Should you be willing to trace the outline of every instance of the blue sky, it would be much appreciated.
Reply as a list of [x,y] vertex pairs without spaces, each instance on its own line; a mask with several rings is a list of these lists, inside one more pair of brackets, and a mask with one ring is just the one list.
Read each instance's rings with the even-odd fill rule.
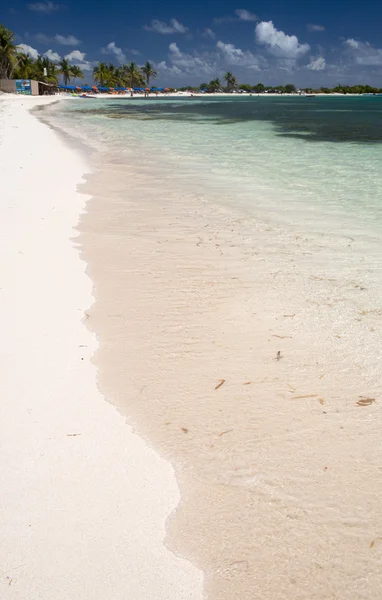
[[174,0],[150,0],[140,3],[132,3],[120,0],[51,0],[24,2],[20,0],[3,0],[0,9],[0,21],[17,33],[17,42],[33,55],[38,52],[54,59],[65,56],[83,68],[86,82],[91,83],[91,71],[96,61],[103,60],[120,64],[132,61],[142,64],[146,59],[156,64],[158,72],[157,84],[177,86],[208,81],[230,70],[243,82],[273,84],[294,83],[298,85],[334,85],[338,83],[369,83],[382,86],[382,2],[378,0],[312,0],[305,2],[298,0],[263,0],[241,4],[227,0],[197,0],[181,3]]

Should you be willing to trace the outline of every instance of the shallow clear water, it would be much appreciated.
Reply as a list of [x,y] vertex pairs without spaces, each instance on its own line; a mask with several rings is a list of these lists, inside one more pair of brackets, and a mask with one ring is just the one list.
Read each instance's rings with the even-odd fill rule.
[[236,97],[232,99],[203,98],[146,100],[115,99],[79,100],[65,103],[65,111],[60,110],[60,117],[70,128],[100,149],[131,153],[160,168],[163,173],[173,168],[173,160],[177,160],[177,178],[183,177],[196,188],[198,182],[205,190],[220,196],[222,202],[238,204],[263,218],[286,220],[291,223],[303,218],[314,229],[332,228],[341,223],[350,228],[380,229],[382,223],[382,98],[303,98],[289,98]]
[[85,323],[97,333],[101,348],[95,357],[102,392],[154,446],[175,464],[183,501],[170,525],[170,546],[206,571],[206,593],[211,600],[267,600],[340,598],[350,600],[381,597],[380,564],[372,542],[379,539],[382,520],[380,497],[381,361],[382,335],[381,224],[382,155],[381,132],[382,100],[370,98],[252,98],[245,99],[121,100],[76,100],[55,106],[53,122],[97,150],[95,172],[90,175],[85,191],[93,197],[80,225],[82,251],[93,280],[96,300]]

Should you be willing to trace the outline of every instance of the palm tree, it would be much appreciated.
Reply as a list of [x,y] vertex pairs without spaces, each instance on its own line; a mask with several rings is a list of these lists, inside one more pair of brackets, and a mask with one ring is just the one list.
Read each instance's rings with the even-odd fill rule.
[[94,81],[100,85],[101,87],[105,86],[110,76],[109,70],[107,65],[103,62],[100,62],[94,67],[93,72],[93,77]]
[[39,55],[34,63],[32,72],[31,77],[41,82],[53,84],[58,84],[58,77],[57,64],[45,57]]
[[207,90],[210,92],[216,92],[220,90],[221,88],[221,83],[219,78],[216,78],[209,83],[208,86]]
[[10,72],[15,78],[24,79],[30,79],[32,75],[34,68],[34,61],[31,56],[27,53],[18,53],[17,56],[17,62],[14,67],[13,71]]
[[72,65],[71,68],[71,73],[73,78],[78,79],[83,79],[84,77],[84,75],[80,67],[76,65]]
[[129,85],[132,88],[137,85],[141,85],[142,83],[142,75],[137,64],[134,62],[132,62],[125,66],[125,72],[127,76]]
[[152,64],[148,61],[147,60],[145,64],[141,69],[141,70],[146,80],[147,86],[148,87],[150,87],[150,79],[155,79],[157,75],[157,73]]
[[17,48],[15,44],[14,33],[1,24],[0,25],[0,79],[8,79],[10,76],[12,68],[16,61]]
[[72,68],[67,59],[64,58],[59,62],[58,67],[58,72],[62,75],[64,84],[66,87],[70,81],[72,77]]
[[230,72],[226,72],[228,73],[225,73],[224,78],[227,84],[227,89],[232,92],[235,87],[236,87],[237,83],[236,77]]

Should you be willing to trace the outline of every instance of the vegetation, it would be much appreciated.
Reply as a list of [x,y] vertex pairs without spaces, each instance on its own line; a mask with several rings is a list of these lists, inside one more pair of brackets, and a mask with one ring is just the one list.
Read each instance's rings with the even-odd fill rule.
[[197,88],[190,86],[182,89],[196,91],[201,90],[208,93],[223,92],[244,92],[260,94],[265,93],[293,94],[301,92],[311,94],[318,93],[333,94],[331,93],[352,94],[369,94],[382,93],[382,88],[373,87],[368,85],[356,85],[352,86],[346,85],[338,85],[332,88],[323,87],[314,89],[312,88],[302,88],[298,90],[294,84],[290,84],[275,86],[266,86],[262,83],[258,83],[254,85],[244,83],[239,85],[234,76],[229,71],[223,77],[226,83],[226,88],[222,85],[219,79],[214,79],[208,83],[204,82]]
[[93,80],[101,87],[131,87],[129,88],[140,87],[142,88],[150,85],[150,80],[155,79],[158,74],[151,63],[147,61],[143,67],[140,67],[134,62],[117,67],[111,63],[105,64],[107,63],[100,62],[93,68]]
[[226,72],[224,76],[224,80],[226,81],[226,88],[228,92],[230,92],[234,91],[237,86],[237,80],[235,76],[230,72]]
[[17,61],[17,48],[15,44],[15,38],[14,33],[1,24],[0,25],[0,79],[6,79],[10,78],[13,69]]
[[157,73],[152,64],[148,61],[147,61],[143,67],[141,69],[142,73],[144,76],[146,80],[147,87],[150,87],[150,80],[155,79],[157,75]]
[[34,79],[44,83],[53,84],[57,84],[59,79],[59,75],[61,75],[65,84],[76,78],[83,78],[83,74],[80,68],[74,65],[70,65],[66,59],[62,59],[59,64],[43,56],[39,56],[35,60],[27,53],[21,52],[15,43],[14,33],[4,26],[0,24],[0,79]]
[[78,66],[72,65],[68,62],[68,60],[64,58],[58,63],[57,68],[57,73],[62,75],[64,85],[68,85],[72,79],[83,78],[83,74],[81,70]]

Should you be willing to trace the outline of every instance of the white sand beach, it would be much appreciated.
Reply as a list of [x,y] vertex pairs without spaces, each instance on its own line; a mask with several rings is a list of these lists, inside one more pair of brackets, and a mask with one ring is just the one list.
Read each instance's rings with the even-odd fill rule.
[[96,386],[96,370],[90,359],[98,343],[85,326],[86,313],[93,301],[92,286],[76,248],[75,229],[87,197],[77,193],[76,188],[88,166],[81,156],[65,145],[56,133],[28,112],[33,107],[56,99],[1,96],[0,102],[0,239],[2,260],[0,268],[1,440],[0,479],[0,597],[12,600],[127,600],[196,600],[202,597],[202,575],[191,564],[175,556],[164,546],[165,522],[179,501],[179,493],[172,468],[136,435],[115,408],[102,397]]
[[[212,192],[189,151],[190,170],[180,156],[161,157],[153,142],[113,144],[87,157],[28,111],[56,99],[0,98],[0,234],[2,257],[0,276],[1,383],[0,526],[0,598],[15,600],[264,600],[375,600],[382,597],[381,420],[381,282],[380,235],[376,230],[342,220],[316,230],[300,219],[285,227],[240,203],[240,193],[224,198],[223,177],[216,178]],[[80,116],[81,101],[65,104],[69,117],[49,106],[43,119],[86,142],[86,126],[96,137],[124,129],[122,120],[109,119],[104,131]],[[142,137],[145,121],[130,121]],[[181,496],[171,466],[152,449],[173,462]],[[261,191],[253,185],[253,195],[261,201]],[[350,165],[362,160],[350,154]]]

